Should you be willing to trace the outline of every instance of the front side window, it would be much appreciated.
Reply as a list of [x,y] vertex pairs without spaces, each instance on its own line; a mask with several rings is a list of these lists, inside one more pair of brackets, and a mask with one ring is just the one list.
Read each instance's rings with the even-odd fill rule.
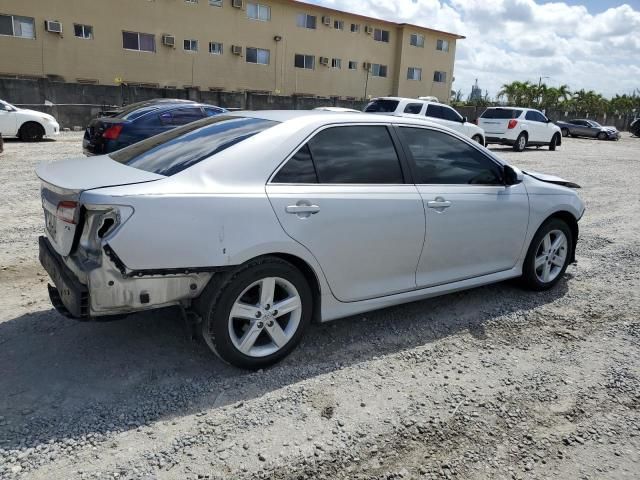
[[371,75],[375,77],[387,77],[387,65],[373,64],[371,66]]
[[387,43],[389,42],[389,31],[384,30],[375,28],[377,29],[374,29],[374,40]]
[[251,47],[246,47],[246,62],[249,63],[268,65],[270,62],[270,51],[263,49]]
[[194,39],[185,39],[184,42],[184,50],[186,51],[190,51],[197,52],[198,50],[198,41]]
[[462,122],[463,119],[461,115],[453,109],[449,107],[445,106],[441,106],[443,117],[446,120],[457,122]]
[[439,71],[435,71],[434,74],[433,81],[442,83],[446,82],[446,72]]
[[426,109],[425,116],[444,119],[444,116],[441,105],[429,104]]
[[407,104],[404,110],[404,113],[413,114],[418,114],[420,113],[423,106],[423,104],[419,103],[411,103]]
[[410,45],[418,47],[424,47],[424,35],[418,34],[411,34],[410,37]]
[[446,40],[438,39],[436,45],[436,49],[439,51],[448,52],[449,50],[449,42]]
[[247,3],[247,17],[250,19],[262,21],[269,21],[271,18],[271,11],[270,7],[265,5],[254,3]]
[[24,38],[35,39],[35,33],[34,18],[12,15],[0,14],[0,35],[12,36]]
[[306,184],[318,182],[317,176],[308,144],[305,144],[294,156],[289,159],[285,165],[281,168],[273,179],[273,183],[296,184]]
[[129,32],[123,31],[123,48],[129,50],[133,50],[151,52],[155,52],[155,36],[151,34],[140,33],[136,32]]
[[215,55],[222,55],[223,53],[223,44],[218,42],[210,42],[209,45],[209,53]]
[[424,184],[484,185],[503,185],[502,169],[494,162],[472,146],[457,138],[442,132],[426,129],[407,127],[401,127],[400,131],[404,142],[408,147],[416,167],[417,183]]
[[319,183],[328,184],[400,184],[404,183],[398,156],[386,126],[343,126],[328,128],[320,132],[308,142],[312,158],[318,177]]
[[118,151],[111,153],[110,158],[120,163],[149,172],[167,176],[173,175],[190,167],[265,130],[275,126],[279,122],[256,118],[221,115],[203,119],[149,138]]
[[408,69],[407,78],[409,80],[421,81],[422,77],[422,68],[413,67],[409,67]]
[[316,21],[318,17],[302,13],[297,15],[297,26],[303,28],[312,29],[316,29]]
[[81,38],[84,39],[92,39],[93,37],[93,27],[89,25],[74,24],[74,33],[75,37]]
[[296,68],[309,69],[313,70],[315,65],[315,58],[313,55],[295,54],[294,65]]

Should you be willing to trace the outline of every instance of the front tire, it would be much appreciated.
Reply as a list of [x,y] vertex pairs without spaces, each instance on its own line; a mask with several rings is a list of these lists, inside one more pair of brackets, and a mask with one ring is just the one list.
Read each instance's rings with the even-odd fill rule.
[[513,150],[517,152],[521,152],[525,150],[527,143],[527,134],[523,132],[517,137],[517,138],[513,146]]
[[481,135],[474,135],[472,138],[472,140],[478,143],[483,146],[485,146],[485,143]]
[[552,218],[544,223],[533,238],[524,261],[521,282],[526,288],[537,291],[547,290],[553,287],[563,276],[573,255],[573,239],[571,230],[565,222],[556,218]]
[[608,137],[606,133],[605,132],[601,132],[597,135],[597,139],[600,140],[607,140]]
[[33,122],[27,122],[21,126],[18,136],[24,142],[37,142],[42,140],[45,134],[44,128],[39,123]]
[[267,367],[281,360],[295,348],[311,320],[313,299],[310,287],[303,274],[291,264],[277,257],[262,257],[243,265],[234,271],[212,281],[195,305],[202,317],[202,336],[209,348],[222,360],[237,367],[254,370]]

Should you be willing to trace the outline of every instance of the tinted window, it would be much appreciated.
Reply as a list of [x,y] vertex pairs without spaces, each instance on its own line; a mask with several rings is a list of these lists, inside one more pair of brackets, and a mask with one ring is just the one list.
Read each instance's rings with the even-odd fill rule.
[[202,111],[199,107],[185,108],[176,109],[171,111],[172,116],[174,125],[184,125],[203,118],[204,115]]
[[419,114],[422,108],[423,104],[419,103],[410,103],[405,107],[404,112],[404,113],[415,114]]
[[454,110],[450,108],[445,106],[441,106],[442,111],[444,119],[457,122],[461,122],[462,121],[462,117]]
[[289,159],[276,175],[272,183],[317,183],[317,178],[310,151],[308,145],[304,145],[293,157]]
[[123,164],[150,172],[168,176],[179,172],[207,158],[249,138],[277,124],[277,122],[263,119],[221,115],[200,120],[147,139],[116,152],[110,153],[110,158]]
[[120,118],[124,120],[134,120],[150,112],[158,109],[159,107],[149,106],[147,107],[137,108],[132,110],[124,111],[119,114],[114,116],[114,118]]
[[322,131],[310,140],[309,145],[320,183],[389,184],[399,184],[404,183],[399,160],[387,128],[383,126],[348,126],[328,128]]
[[512,109],[497,108],[493,109],[488,109],[484,111],[480,118],[493,119],[511,119],[518,118],[521,114],[523,110]]
[[441,106],[432,104],[429,104],[426,111],[425,115],[430,117],[439,118],[444,118],[444,115]]
[[380,99],[370,102],[365,108],[364,112],[381,113],[390,113],[395,111],[399,104],[399,101],[395,100]]
[[408,146],[415,163],[417,172],[417,183],[426,184],[474,184],[486,185],[503,184],[501,168],[483,154],[468,144],[454,137],[444,133],[432,130],[406,127],[400,128],[404,140]]
[[212,116],[217,115],[224,112],[223,111],[223,110],[218,108],[210,107],[204,107],[205,114],[208,116]]
[[528,111],[525,116],[526,121],[527,120],[546,123],[546,117],[540,113],[536,111]]

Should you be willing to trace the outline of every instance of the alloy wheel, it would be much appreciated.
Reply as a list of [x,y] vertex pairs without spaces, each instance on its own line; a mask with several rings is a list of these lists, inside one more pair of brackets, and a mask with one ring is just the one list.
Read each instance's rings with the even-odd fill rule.
[[544,236],[536,251],[535,260],[535,273],[538,280],[543,283],[548,283],[554,281],[561,272],[567,259],[568,249],[568,241],[566,235],[560,230],[552,230]]

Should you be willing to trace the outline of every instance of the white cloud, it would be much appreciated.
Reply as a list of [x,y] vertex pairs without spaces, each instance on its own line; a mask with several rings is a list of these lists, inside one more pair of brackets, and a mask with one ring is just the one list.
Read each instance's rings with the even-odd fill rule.
[[479,79],[480,86],[494,96],[502,84],[515,80],[538,81],[539,77],[552,77],[543,81],[551,85],[567,84],[573,89],[592,89],[609,96],[619,93],[628,93],[640,87],[640,12],[626,4],[592,15],[585,6],[571,6],[562,2],[541,4],[531,0],[398,0],[392,2],[380,2],[376,0],[316,0],[312,2],[335,8],[394,21],[412,23],[466,35],[466,39],[458,42],[455,70],[455,89],[462,89],[466,96],[475,78]]

